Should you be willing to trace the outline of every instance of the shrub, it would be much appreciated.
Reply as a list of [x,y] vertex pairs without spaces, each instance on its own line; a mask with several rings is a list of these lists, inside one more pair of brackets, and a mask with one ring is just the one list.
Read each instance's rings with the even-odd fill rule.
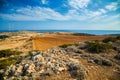
[[118,52],[119,54],[120,52],[120,41],[118,42],[116,42],[112,45],[114,50]]
[[1,50],[0,53],[0,58],[3,57],[8,57],[12,55],[18,55],[22,53],[23,52],[13,50],[7,49],[5,50]]
[[118,36],[115,38],[120,40],[120,36]]
[[0,39],[4,39],[9,37],[10,36],[4,35],[0,35]]
[[86,71],[79,63],[71,62],[72,63],[68,64],[68,70],[70,73],[71,77],[75,78],[77,80],[84,80],[85,79]]
[[88,51],[95,53],[105,52],[112,48],[112,45],[109,44],[101,43],[97,41],[98,42],[87,42],[88,46],[87,47]]
[[105,43],[112,42],[116,42],[117,40],[118,39],[113,37],[109,37],[107,38],[106,38],[102,41]]
[[112,66],[114,64],[109,60],[101,58],[95,58],[93,59],[96,64],[106,66]]
[[120,60],[120,53],[119,53],[114,57],[119,60]]
[[10,66],[12,64],[16,63],[18,61],[16,59],[8,58],[10,59],[0,60],[0,69],[4,69],[8,66]]
[[75,44],[64,44],[58,47],[64,48],[68,48],[66,47],[74,45]]

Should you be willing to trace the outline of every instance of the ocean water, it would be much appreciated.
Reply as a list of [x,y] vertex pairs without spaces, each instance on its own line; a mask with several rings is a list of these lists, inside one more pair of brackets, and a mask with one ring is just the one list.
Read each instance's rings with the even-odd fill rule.
[[46,32],[68,32],[81,33],[85,33],[89,34],[100,35],[113,34],[120,34],[120,30],[0,30],[0,32],[12,32],[25,31],[30,31],[43,33]]

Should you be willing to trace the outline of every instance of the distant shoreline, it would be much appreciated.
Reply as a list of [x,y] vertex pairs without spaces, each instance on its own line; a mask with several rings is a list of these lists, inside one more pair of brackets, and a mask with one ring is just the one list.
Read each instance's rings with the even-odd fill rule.
[[57,32],[55,33],[60,32],[73,33],[79,34],[90,35],[120,35],[120,30],[0,30],[0,33],[5,32],[32,32],[45,33],[47,32],[52,33]]

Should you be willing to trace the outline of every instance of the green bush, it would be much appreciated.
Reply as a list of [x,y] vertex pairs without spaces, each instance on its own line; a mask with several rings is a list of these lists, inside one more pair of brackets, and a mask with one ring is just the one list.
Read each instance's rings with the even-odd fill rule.
[[0,61],[0,69],[5,69],[6,67],[11,65],[12,64],[16,63],[18,61],[16,59],[10,58],[9,59],[1,60]]
[[117,40],[117,38],[113,37],[109,37],[107,38],[106,38],[102,41],[105,43],[112,42],[116,42]]
[[0,39],[4,39],[9,37],[10,36],[4,35],[0,35]]
[[120,36],[117,36],[116,39],[120,40]]
[[74,45],[75,44],[64,44],[58,47],[64,48],[68,48],[66,47]]
[[87,42],[88,45],[87,48],[89,52],[96,53],[105,52],[112,48],[112,45],[103,43],[101,43],[97,41],[98,42]]
[[23,52],[13,50],[7,49],[5,50],[1,50],[0,53],[0,58],[3,57],[8,57],[12,55],[18,55],[22,53]]
[[112,66],[113,65],[112,61],[102,58],[93,58],[94,62],[99,65],[108,66]]
[[115,59],[120,60],[120,53],[119,53],[113,58],[117,58]]
[[116,36],[118,37],[109,37],[104,39],[103,42],[107,43],[108,42],[117,42],[115,41],[120,40],[120,36]]

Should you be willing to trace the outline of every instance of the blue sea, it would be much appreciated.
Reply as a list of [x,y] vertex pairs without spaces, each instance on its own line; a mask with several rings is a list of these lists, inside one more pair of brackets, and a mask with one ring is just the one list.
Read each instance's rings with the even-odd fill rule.
[[47,32],[69,32],[80,33],[84,33],[97,35],[101,35],[114,34],[120,34],[120,30],[0,30],[0,32],[12,32],[25,31],[29,31],[42,33]]

